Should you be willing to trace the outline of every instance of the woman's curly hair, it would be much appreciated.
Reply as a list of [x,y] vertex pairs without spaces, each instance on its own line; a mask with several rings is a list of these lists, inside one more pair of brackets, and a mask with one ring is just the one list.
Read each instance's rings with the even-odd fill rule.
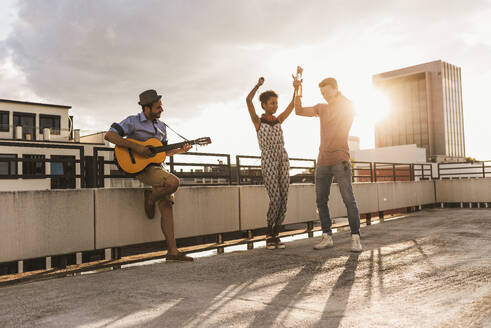
[[261,103],[261,104],[265,104],[271,97],[275,97],[278,98],[278,94],[272,90],[267,90],[260,94],[259,99]]

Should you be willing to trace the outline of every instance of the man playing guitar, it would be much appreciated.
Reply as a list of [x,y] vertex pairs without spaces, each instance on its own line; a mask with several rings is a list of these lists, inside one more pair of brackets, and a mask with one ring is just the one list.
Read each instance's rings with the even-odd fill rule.
[[[163,110],[161,96],[154,90],[146,90],[139,95],[139,104],[142,108],[142,112],[128,117],[119,123],[113,123],[104,138],[117,146],[124,147],[130,149],[136,153],[147,158],[152,156],[151,150],[147,147],[123,138],[125,136],[132,139],[143,141],[153,138],[161,140],[163,144],[167,143],[166,125],[159,119]],[[166,257],[168,261],[193,261],[193,258],[179,252],[177,248],[174,233],[173,211],[172,207],[174,203],[174,192],[178,189],[180,182],[178,178],[167,170],[161,165],[149,165],[141,172],[136,175],[136,178],[146,184],[152,186],[152,190],[144,190],[144,207],[146,215],[150,219],[154,218],[155,210],[155,205],[158,201],[158,205],[161,215],[161,228],[166,240],[168,252]],[[191,145],[186,144],[181,148],[167,151],[168,156],[186,152],[191,149]]]

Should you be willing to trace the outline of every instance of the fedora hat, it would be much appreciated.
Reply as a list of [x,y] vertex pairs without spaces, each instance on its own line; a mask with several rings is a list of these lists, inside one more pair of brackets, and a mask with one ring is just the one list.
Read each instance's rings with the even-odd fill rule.
[[140,101],[137,103],[142,106],[149,105],[161,99],[162,96],[157,94],[156,90],[150,89],[151,90],[147,90],[141,93],[139,96]]

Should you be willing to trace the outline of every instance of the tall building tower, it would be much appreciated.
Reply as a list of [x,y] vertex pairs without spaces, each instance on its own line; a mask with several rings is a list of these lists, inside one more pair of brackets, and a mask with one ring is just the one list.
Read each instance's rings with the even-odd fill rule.
[[451,161],[459,161],[465,158],[465,150],[462,97],[461,68],[439,60],[431,62],[374,75],[372,79],[375,86],[387,96],[389,103],[389,112],[386,119],[377,124],[375,130],[375,143],[377,147],[413,144],[426,149],[427,159],[434,162]]

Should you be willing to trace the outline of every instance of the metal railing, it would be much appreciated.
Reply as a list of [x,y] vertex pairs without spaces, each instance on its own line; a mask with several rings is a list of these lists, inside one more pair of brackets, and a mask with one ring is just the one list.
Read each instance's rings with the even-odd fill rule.
[[[237,155],[235,165],[231,163],[231,158],[230,154],[189,152],[168,157],[166,163],[170,171],[181,179],[182,185],[207,185],[264,184],[260,162],[261,156]],[[93,147],[93,156],[84,156],[82,147],[74,147],[81,152],[80,159],[40,158],[0,158],[0,163],[5,162],[9,163],[26,162],[37,163],[72,162],[79,165],[79,173],[74,177],[80,180],[80,187],[105,187],[105,179],[133,179],[134,175],[125,174],[118,170],[113,155],[114,147]],[[392,163],[352,161],[352,182],[406,181],[423,180],[432,179],[431,164]],[[315,159],[295,158],[290,158],[290,183],[314,183],[316,163]],[[10,172],[10,164],[7,164],[9,170],[7,175],[0,175],[0,179],[35,178],[59,178],[59,174],[19,174]],[[57,144],[55,148],[72,148]],[[187,158],[196,158],[197,160],[184,160]],[[109,159],[103,153],[110,153]],[[111,166],[107,171],[107,164]]]
[[[232,168],[229,154],[189,152],[167,157],[165,163],[168,167],[170,172],[174,174],[181,179],[181,184],[186,185],[201,185],[205,184],[222,185],[227,185],[232,184]],[[125,174],[120,171],[111,170],[109,174],[105,174],[105,165],[112,165],[115,169],[117,166],[115,160],[107,160],[102,156],[98,156],[102,152],[109,152],[113,153],[114,148],[108,147],[94,147],[93,167],[97,167],[97,175],[93,177],[95,186],[100,187],[104,187],[104,179],[115,179],[119,178],[124,179],[133,179],[134,175]],[[196,162],[182,160],[178,161],[175,160],[176,155],[180,158],[190,156],[201,159],[205,158],[207,159],[212,158],[213,160],[207,160]],[[189,168],[185,171],[183,168]]]
[[[187,185],[201,185],[205,184],[222,185],[227,185],[232,184],[233,180],[230,154],[191,152],[181,154],[177,154],[179,158],[190,156],[195,157],[208,158],[212,157],[217,162],[184,162],[186,161],[175,162],[176,155],[169,157],[169,161],[167,163],[171,172],[181,179],[181,183]],[[189,168],[193,168],[189,171],[183,171],[182,167]],[[182,168],[179,170],[176,168]]]
[[408,163],[397,163],[375,162],[364,162],[352,161],[352,182],[369,182],[392,181],[405,181],[428,180],[432,179],[432,168],[431,164],[421,163],[422,164]]
[[437,165],[438,179],[465,178],[482,178],[491,177],[491,161],[481,161],[477,162],[469,162],[447,163],[440,163]]
[[[18,147],[25,148],[37,148],[60,149],[74,150],[78,152],[78,160],[76,157],[77,154],[65,154],[61,155],[55,154],[35,154],[37,155],[54,157],[61,156],[66,157],[71,156],[76,158],[30,158],[14,157],[10,158],[4,157],[0,157],[0,163],[7,162],[8,174],[0,174],[0,179],[46,179],[44,178],[59,179],[62,177],[67,178],[79,179],[81,188],[86,187],[86,171],[84,147],[82,146],[55,144],[18,142],[0,141],[0,146]],[[73,174],[46,174],[46,163],[63,163],[65,162],[73,163],[74,165]],[[42,163],[44,172],[34,173],[26,173],[27,169],[23,163],[22,168],[22,175],[18,171],[18,162],[25,163]],[[15,163],[16,170],[15,174],[12,174],[11,169],[11,163]],[[76,174],[77,170],[77,163],[79,174]],[[8,155],[12,155],[12,153],[8,153]]]
[[[7,162],[8,167],[9,171],[7,175],[0,175],[0,179],[35,179],[56,178],[65,177],[63,178],[83,179],[83,174],[75,174],[76,170],[74,168],[73,172],[69,172],[61,174],[46,174],[46,167],[45,163],[68,163],[79,164],[83,163],[79,159],[61,158],[0,158],[0,163]],[[31,173],[25,171],[33,171],[32,167],[28,169],[26,163],[32,163],[34,164],[39,163],[43,163],[42,170],[44,172],[35,173],[37,172]],[[11,164],[15,163],[16,167],[19,162],[23,163],[23,171],[20,175],[17,168],[15,173],[11,172]]]
[[[261,158],[260,156],[240,155],[236,155],[237,179],[237,184],[241,185],[246,184],[260,184],[264,183],[262,174],[261,165],[255,164],[244,164],[244,160],[252,159],[257,163]],[[296,174],[292,175],[290,173],[290,183],[314,183],[314,173],[316,165],[316,161],[314,159],[294,158],[289,158],[290,164],[290,172],[300,171]],[[295,165],[295,162],[308,162],[313,164],[310,166],[303,166]]]
[[427,164],[412,164],[413,166],[413,173],[414,179],[418,178],[421,180],[430,180],[434,179],[433,176],[432,164],[431,164],[425,163]]
[[412,181],[414,180],[412,168],[412,164],[400,163],[394,163],[374,162],[374,182],[385,181]]
[[352,166],[352,182],[374,182],[373,171],[373,162],[353,161],[351,162]]
[[[45,178],[60,179],[60,175],[52,172],[46,174],[46,163],[60,163],[71,162],[75,165],[74,173],[64,173],[67,179],[78,179],[80,188],[93,187],[104,187],[105,179],[129,179],[135,176],[121,173],[117,168],[113,153],[115,148],[109,147],[93,147],[93,156],[86,156],[83,145],[69,145],[44,143],[0,141],[0,146],[75,150],[75,154],[64,154],[75,158],[56,158],[57,154],[44,154],[47,158],[32,158],[0,157],[0,163],[5,173],[0,173],[0,179],[41,179]],[[206,185],[263,184],[263,179],[260,162],[261,156],[237,155],[235,165],[231,161],[231,155],[222,153],[211,153],[189,152],[168,157],[166,163],[172,173],[179,177],[183,185]],[[461,178],[482,178],[491,177],[491,161],[451,163],[440,163],[436,165],[434,176],[431,163],[396,163],[352,161],[352,182],[408,181]],[[315,176],[316,160],[303,158],[290,158],[290,183],[315,183]],[[23,170],[17,169],[20,163],[41,163],[44,169],[34,174],[28,173],[27,166]],[[15,153],[10,152],[6,154],[16,156]],[[111,169],[107,170],[107,165],[111,165]],[[102,156],[109,151],[109,156]]]

